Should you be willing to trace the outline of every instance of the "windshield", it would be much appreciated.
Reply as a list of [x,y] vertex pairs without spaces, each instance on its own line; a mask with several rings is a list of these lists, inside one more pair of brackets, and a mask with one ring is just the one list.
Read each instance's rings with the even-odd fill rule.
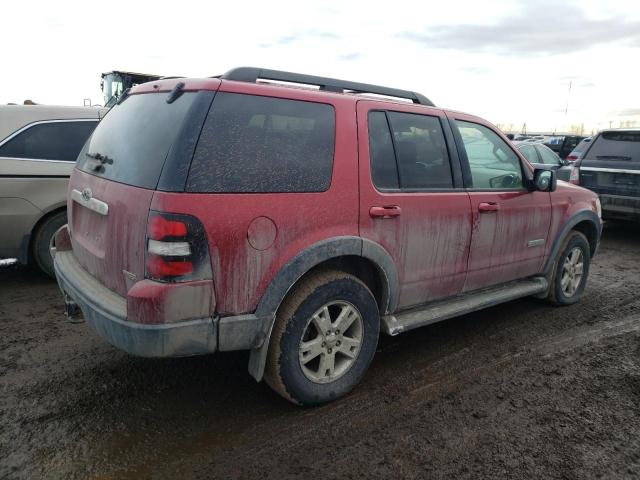
[[196,96],[196,92],[186,92],[169,105],[166,101],[168,92],[157,93],[137,94],[129,96],[120,104],[114,106],[100,123],[79,155],[77,166],[84,172],[118,182],[145,188],[156,188],[168,152],[179,131],[188,111]]

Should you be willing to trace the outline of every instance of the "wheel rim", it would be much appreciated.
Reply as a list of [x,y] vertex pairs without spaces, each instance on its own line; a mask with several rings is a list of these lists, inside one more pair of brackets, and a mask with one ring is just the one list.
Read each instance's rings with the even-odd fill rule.
[[576,292],[581,284],[584,273],[584,257],[582,249],[579,247],[574,247],[566,257],[563,265],[561,279],[561,289],[565,296],[572,297]]
[[299,360],[300,366],[305,376],[314,383],[328,383],[334,381],[344,375],[355,363],[361,348],[363,332],[363,323],[362,316],[356,307],[347,301],[333,301],[327,303],[315,312],[308,321],[299,346]]

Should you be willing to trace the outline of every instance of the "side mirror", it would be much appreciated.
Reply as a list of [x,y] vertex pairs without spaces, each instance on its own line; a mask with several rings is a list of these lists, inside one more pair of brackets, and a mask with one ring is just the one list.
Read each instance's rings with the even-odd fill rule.
[[555,170],[551,170],[536,168],[534,172],[534,177],[533,184],[536,191],[550,192],[555,191],[557,184],[557,174]]

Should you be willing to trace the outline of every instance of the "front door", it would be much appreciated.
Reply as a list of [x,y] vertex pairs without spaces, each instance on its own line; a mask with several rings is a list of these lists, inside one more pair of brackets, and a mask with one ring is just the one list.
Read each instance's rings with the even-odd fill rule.
[[531,192],[524,186],[524,166],[512,147],[491,128],[463,115],[455,115],[452,121],[452,127],[458,141],[465,183],[470,196],[473,219],[473,234],[471,244],[468,271],[464,291],[470,291],[538,274],[541,270],[551,219],[550,192]]
[[399,307],[404,308],[461,293],[464,284],[471,237],[471,215],[469,197],[462,187],[461,172],[451,133],[442,112],[422,106],[400,105],[371,101],[359,101],[357,110],[358,120],[360,196],[360,233],[362,237],[374,241],[388,251],[397,266],[400,284]]

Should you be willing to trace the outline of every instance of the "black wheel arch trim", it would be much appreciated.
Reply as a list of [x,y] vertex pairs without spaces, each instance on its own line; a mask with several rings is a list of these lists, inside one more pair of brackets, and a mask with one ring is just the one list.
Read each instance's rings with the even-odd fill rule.
[[599,244],[602,231],[602,223],[597,214],[591,211],[584,210],[577,213],[570,217],[554,240],[552,247],[544,267],[543,274],[547,276],[551,274],[553,270],[555,260],[562,245],[568,234],[573,230],[575,226],[584,221],[588,221],[592,223],[596,229],[597,234],[596,243],[591,249],[591,256],[595,255]]
[[258,382],[262,379],[264,371],[271,333],[275,319],[275,315],[280,305],[290,290],[302,276],[316,266],[330,259],[345,256],[357,256],[370,260],[376,267],[384,283],[383,287],[382,304],[378,306],[382,315],[395,311],[399,295],[399,284],[397,271],[390,255],[384,248],[372,241],[355,236],[342,236],[324,240],[314,244],[296,255],[280,270],[269,284],[256,309],[255,316],[260,319],[263,328],[261,346],[250,351],[249,372]]

